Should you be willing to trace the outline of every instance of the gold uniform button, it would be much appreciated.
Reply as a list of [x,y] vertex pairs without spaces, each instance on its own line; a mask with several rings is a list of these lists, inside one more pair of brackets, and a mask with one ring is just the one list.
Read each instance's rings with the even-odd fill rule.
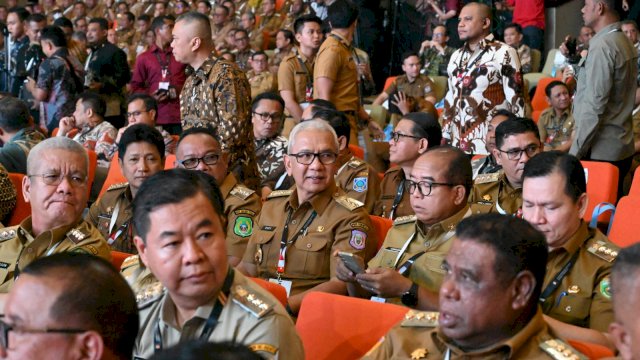
[[294,225],[297,224],[297,220],[293,219],[295,220],[293,220],[290,222]]
[[571,312],[572,311],[572,307],[571,306],[567,306],[565,309],[566,312]]
[[309,243],[305,246],[309,249],[312,247],[312,244]]
[[27,252],[29,253],[33,253],[33,249],[31,248],[27,248]]

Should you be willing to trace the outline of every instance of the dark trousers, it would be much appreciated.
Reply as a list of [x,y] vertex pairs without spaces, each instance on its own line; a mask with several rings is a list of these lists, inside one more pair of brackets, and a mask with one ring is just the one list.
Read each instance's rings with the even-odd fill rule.
[[531,48],[536,49],[543,53],[544,49],[543,45],[544,43],[544,31],[541,29],[534,26],[528,26],[523,29],[523,33],[524,37],[523,42]]

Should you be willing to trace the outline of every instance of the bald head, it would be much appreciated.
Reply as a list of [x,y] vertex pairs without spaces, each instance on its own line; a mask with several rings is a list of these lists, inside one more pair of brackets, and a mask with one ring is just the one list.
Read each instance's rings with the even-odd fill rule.
[[203,42],[207,41],[211,42],[211,27],[210,22],[208,17],[204,15],[197,12],[189,12],[179,16],[176,21],[176,26],[179,22],[186,28],[191,36],[201,38]]
[[480,18],[486,18],[490,20],[492,20],[492,13],[491,8],[487,5],[483,3],[473,2],[471,2],[464,6],[464,8],[469,8],[473,10]]
[[171,45],[175,59],[179,62],[190,65],[197,70],[209,56],[214,49],[214,45],[211,36],[211,26],[208,17],[197,12],[190,12],[180,15],[177,19],[172,32],[172,40]]

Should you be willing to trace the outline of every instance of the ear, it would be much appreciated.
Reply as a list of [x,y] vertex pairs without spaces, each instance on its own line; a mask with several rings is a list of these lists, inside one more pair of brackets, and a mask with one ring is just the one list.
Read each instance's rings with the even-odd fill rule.
[[579,211],[578,210],[580,218],[584,218],[583,217],[587,209],[588,201],[588,194],[585,192],[578,198],[577,203]]
[[135,237],[134,235],[134,243],[138,251],[139,256],[140,260],[144,265],[148,267],[146,250],[146,245],[142,238],[140,236],[136,235]]
[[341,136],[338,138],[339,146],[339,151],[342,151],[348,147],[348,144],[345,136]]
[[428,149],[429,143],[427,139],[423,138],[420,138],[418,142],[418,153],[420,154],[424,154]]
[[301,41],[302,35],[297,33],[296,32],[295,37],[296,40],[299,44]]
[[547,103],[550,105],[551,105],[551,100],[547,95],[545,98]]
[[22,184],[22,190],[24,199],[28,204],[30,201],[30,188],[31,186],[30,181],[31,183],[30,178],[29,176],[25,176],[23,179]]
[[202,43],[202,39],[198,37],[194,37],[191,41],[191,51],[194,52],[195,52],[201,47]]
[[609,326],[609,333],[611,338],[619,352],[620,358],[625,359],[633,359],[632,347],[631,345],[633,340],[622,324],[614,320]]
[[95,331],[87,331],[87,332],[77,335],[76,342],[79,348],[80,354],[82,359],[93,360],[100,360],[103,356],[105,349],[103,340],[100,334]]
[[500,151],[496,148],[492,150],[492,153],[497,164],[502,166],[502,162],[501,155]]
[[287,154],[285,154],[284,157],[284,163],[286,171],[289,176],[292,176],[292,161],[296,161],[297,160],[293,160],[292,157]]
[[149,112],[151,116],[152,119],[154,119],[154,121],[157,121],[156,114],[157,116],[157,113],[155,109],[151,109],[150,111],[149,109]]
[[490,29],[491,25],[491,20],[489,18],[485,18],[483,22],[483,24],[482,28],[485,29]]
[[457,185],[453,188],[454,192],[454,198],[453,200],[455,205],[459,205],[468,202],[468,194],[467,194],[464,186],[462,185]]
[[517,310],[521,309],[527,306],[529,303],[536,285],[536,280],[534,274],[527,270],[524,270],[517,274],[515,278],[512,282],[512,297],[512,309]]

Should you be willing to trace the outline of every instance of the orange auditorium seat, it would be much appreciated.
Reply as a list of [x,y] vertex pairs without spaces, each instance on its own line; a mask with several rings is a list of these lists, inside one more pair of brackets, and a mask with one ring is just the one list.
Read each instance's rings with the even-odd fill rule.
[[376,235],[378,236],[378,240],[377,249],[380,249],[384,241],[389,230],[393,226],[393,222],[391,219],[380,217],[381,216],[370,215],[370,219],[375,230]]
[[623,196],[618,202],[608,236],[611,241],[621,247],[625,247],[640,242],[640,234],[636,227],[640,218],[640,197]]
[[99,196],[102,196],[110,186],[119,183],[127,182],[127,180],[122,173],[121,170],[118,159],[118,152],[114,153],[114,154],[109,167],[108,173],[101,190]]
[[89,158],[89,163],[88,176],[87,183],[89,198],[91,194],[91,189],[95,179],[97,164],[97,155],[95,151],[87,149],[87,153]]
[[167,154],[165,158],[165,165],[164,169],[167,170],[172,169],[174,168],[174,164],[176,160],[176,156],[173,154]]
[[284,287],[278,284],[267,281],[263,279],[251,277],[248,279],[250,279],[263,288],[270,292],[282,305],[286,307],[287,303],[287,295],[286,291]]
[[115,269],[120,270],[122,264],[126,258],[133,255],[133,254],[126,253],[117,251],[111,251],[111,262]]
[[531,104],[533,111],[541,111],[548,107],[549,105],[546,100],[546,96],[545,91],[547,85],[553,81],[557,81],[558,79],[550,77],[540,79],[538,83],[533,97],[531,101]]
[[[583,217],[586,221],[590,221],[594,209],[599,203],[604,202],[615,204],[617,199],[618,168],[609,163],[592,161],[581,161],[584,168],[587,181],[587,186],[588,202],[587,209]],[[609,214],[605,214],[599,221],[608,223],[609,219]]]
[[30,203],[26,202],[22,190],[22,183],[25,176],[24,174],[14,173],[9,173],[9,178],[16,190],[17,199],[15,208],[13,210],[8,219],[7,225],[12,226],[19,225],[22,220],[31,215],[31,208]]
[[611,350],[604,346],[597,344],[590,343],[574,340],[568,340],[568,343],[578,351],[592,360],[601,359],[612,357],[615,355]]
[[364,150],[362,147],[352,144],[349,144],[348,146],[350,151],[354,154],[353,155],[360,159],[364,160],[365,155]]

